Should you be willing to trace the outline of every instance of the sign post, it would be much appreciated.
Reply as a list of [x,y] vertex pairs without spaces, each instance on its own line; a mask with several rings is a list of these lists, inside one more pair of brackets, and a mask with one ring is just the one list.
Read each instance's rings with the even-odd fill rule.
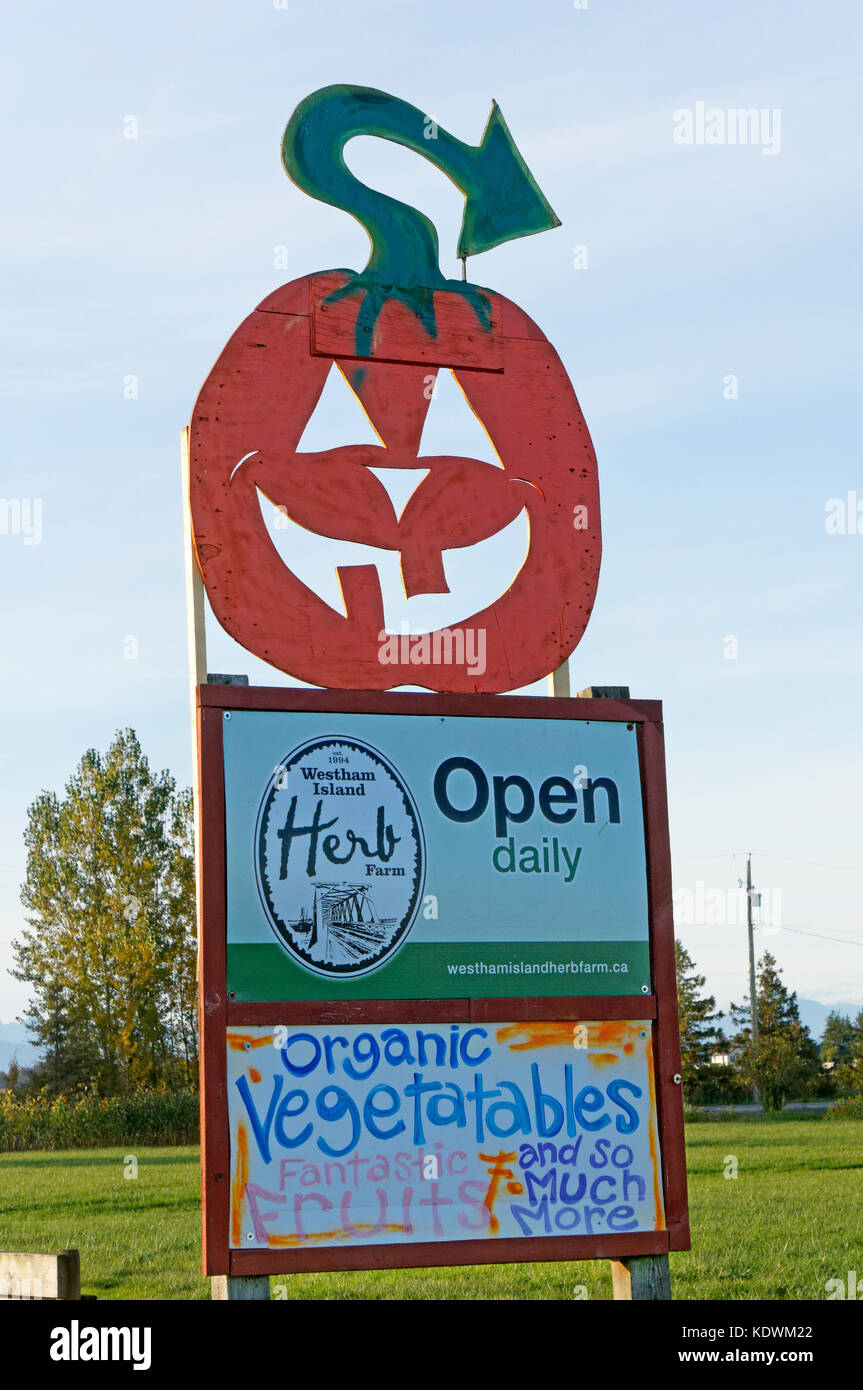
[[[595,456],[576,399],[553,347],[519,309],[493,292],[439,275],[435,230],[417,213],[362,187],[340,161],[344,140],[364,131],[402,142],[455,171],[466,194],[463,254],[557,223],[518,153],[497,106],[474,153],[448,135],[435,154],[417,146],[417,109],[367,89],[328,88],[302,102],[285,131],[284,165],[301,186],[369,222],[374,250],[364,273],[322,272],[272,294],[232,337],[196,402],[188,445],[188,524],[203,585],[218,621],[251,651],[318,690],[207,684],[201,588],[188,576],[196,714],[204,1268],[218,1297],[264,1297],[271,1273],[592,1258],[613,1260],[615,1297],[670,1297],[667,1252],[689,1245],[661,705],[617,689],[570,698],[567,660],[588,621],[598,573],[600,538]],[[531,538],[524,564],[500,600],[455,627],[417,635],[388,633],[375,567],[341,566],[342,614],[323,602],[279,560],[262,521],[262,496],[315,532],[398,550],[407,594],[447,592],[444,551],[476,542],[526,512]],[[449,367],[488,431],[502,466],[420,454],[420,434],[437,372]],[[335,363],[374,424],[382,443],[304,454],[297,445],[305,423]],[[423,479],[399,517],[371,469],[421,467]],[[552,672],[549,701],[502,694]],[[432,693],[391,692],[408,682]]]

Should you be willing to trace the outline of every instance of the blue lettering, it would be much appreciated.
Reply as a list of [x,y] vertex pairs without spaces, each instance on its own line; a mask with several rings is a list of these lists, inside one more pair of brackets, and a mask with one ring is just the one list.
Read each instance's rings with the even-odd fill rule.
[[569,1189],[569,1182],[572,1175],[568,1173],[563,1173],[560,1188],[560,1197],[561,1201],[567,1204],[573,1204],[580,1201],[584,1198],[587,1187],[586,1175],[583,1172],[578,1174],[576,1189],[572,1194]]
[[426,1050],[426,1043],[430,1040],[434,1043],[435,1059],[431,1064],[442,1068],[446,1063],[446,1040],[438,1033],[426,1033],[417,1029],[418,1064],[422,1066],[430,1065]]
[[514,1205],[511,1208],[511,1214],[518,1224],[523,1235],[527,1236],[533,1233],[527,1222],[528,1220],[543,1221],[546,1235],[550,1233],[551,1225],[549,1213],[548,1198],[544,1196],[536,1211]]
[[418,1145],[424,1144],[425,1140],[422,1111],[421,1098],[424,1094],[440,1090],[441,1082],[425,1082],[421,1073],[414,1073],[412,1084],[405,1087],[404,1093],[406,1098],[413,1098],[414,1104],[413,1142]]
[[283,1085],[283,1078],[277,1075],[273,1079],[273,1091],[263,1126],[262,1126],[245,1076],[238,1078],[236,1085],[248,1112],[259,1153],[266,1163],[270,1163],[269,1135],[275,1111]]
[[630,1231],[637,1228],[638,1222],[634,1217],[634,1209],[628,1205],[619,1205],[611,1210],[608,1214],[608,1224],[611,1231]]
[[[358,1080],[366,1079],[374,1073],[380,1063],[380,1050],[376,1039],[369,1033],[361,1033],[355,1038],[353,1044],[353,1061],[347,1058],[344,1063],[345,1072],[353,1079]],[[361,1070],[359,1064],[369,1064],[365,1070]]]
[[[590,1190],[590,1200],[601,1205],[606,1205],[615,1199],[616,1180],[608,1175],[596,1178],[592,1184]],[[604,1198],[599,1195],[599,1186],[604,1183],[610,1184],[612,1194]]]
[[[560,1102],[555,1098],[544,1093],[541,1088],[538,1065],[532,1062],[531,1072],[535,1112],[538,1133],[543,1137],[551,1137],[559,1133],[563,1126],[564,1118],[564,1109]],[[551,1118],[546,1117],[550,1110]]]
[[[327,1140],[322,1137],[317,1138],[317,1145],[325,1153],[334,1158],[342,1157],[356,1148],[361,1132],[360,1116],[356,1105],[352,1098],[340,1086],[330,1085],[319,1093],[316,1099],[317,1114],[324,1120],[336,1122],[346,1115],[350,1116],[352,1132],[349,1141],[341,1148],[332,1147]],[[332,1104],[327,1104],[325,1097],[329,1094],[334,1094],[336,1098]]]
[[537,1198],[537,1189],[549,1189],[546,1195],[553,1205],[557,1200],[557,1176],[555,1168],[551,1168],[540,1177],[529,1171],[525,1173],[526,1196],[531,1205],[535,1205]]
[[[298,1033],[290,1035],[285,1046],[281,1050],[281,1058],[286,1069],[294,1076],[301,1077],[309,1075],[317,1066],[321,1059],[321,1048],[318,1039],[310,1033]],[[306,1042],[310,1044],[313,1050],[313,1060],[305,1065],[296,1064],[291,1062],[288,1055],[288,1049],[298,1042]]]
[[441,1126],[454,1123],[459,1127],[465,1127],[467,1123],[463,1092],[456,1083],[447,1081],[443,1083],[444,1087],[452,1089],[453,1095],[434,1095],[430,1097],[427,1107],[427,1116],[432,1124]]
[[637,1099],[642,1096],[641,1087],[618,1078],[610,1082],[607,1089],[609,1099],[624,1111],[624,1116],[617,1116],[615,1122],[617,1131],[622,1134],[631,1134],[638,1128],[640,1121],[638,1113],[621,1095],[621,1091],[629,1091]]
[[[286,1134],[284,1127],[285,1119],[298,1116],[306,1110],[309,1098],[307,1093],[301,1090],[293,1090],[285,1096],[280,1105],[276,1116],[274,1128],[275,1135],[282,1148],[296,1148],[305,1143],[311,1136],[313,1132],[313,1126],[310,1122],[304,1127],[298,1136],[292,1139]],[[295,1097],[300,1103],[296,1109],[291,1109],[291,1102]]]
[[[518,1086],[508,1081],[500,1081],[499,1086],[503,1089],[509,1091],[513,1098],[512,1102],[500,1101],[490,1107],[486,1116],[486,1123],[490,1132],[496,1137],[507,1138],[518,1130],[525,1134],[530,1133],[531,1128],[529,1111],[522,1092]],[[508,1112],[512,1117],[512,1123],[506,1128],[499,1122],[498,1117],[501,1112]],[[500,1090],[486,1095],[500,1095]]]
[[333,1049],[336,1043],[347,1049],[349,1045],[347,1039],[340,1036],[333,1037],[327,1034],[324,1038],[324,1055],[328,1074],[334,1074],[335,1068],[335,1063],[333,1055]]
[[603,1168],[608,1165],[608,1151],[611,1147],[611,1140],[600,1139],[595,1142],[594,1151],[590,1156],[589,1160],[590,1166],[596,1169]]
[[[377,1124],[377,1120],[391,1117],[398,1112],[401,1102],[398,1092],[389,1085],[383,1084],[373,1087],[365,1099],[363,1113],[366,1126],[371,1134],[378,1139],[388,1139],[393,1138],[405,1129],[404,1119],[399,1119],[397,1123],[388,1129],[384,1129]],[[377,1095],[386,1095],[391,1103],[387,1109],[374,1104]]]
[[575,1098],[574,1111],[579,1124],[587,1131],[596,1131],[610,1124],[610,1118],[607,1114],[597,1121],[588,1120],[587,1115],[603,1108],[604,1104],[604,1098],[602,1093],[597,1087],[587,1086],[582,1089]]
[[482,1064],[490,1059],[492,1055],[491,1047],[485,1046],[477,1057],[469,1055],[468,1049],[471,1038],[477,1036],[485,1040],[488,1036],[488,1031],[482,1028],[476,1027],[467,1030],[461,1037],[460,1054],[461,1060],[465,1065],[474,1067]]
[[382,1031],[381,1038],[384,1043],[384,1058],[390,1066],[397,1066],[403,1064],[414,1065],[415,1061],[407,1034],[400,1028],[389,1028]]

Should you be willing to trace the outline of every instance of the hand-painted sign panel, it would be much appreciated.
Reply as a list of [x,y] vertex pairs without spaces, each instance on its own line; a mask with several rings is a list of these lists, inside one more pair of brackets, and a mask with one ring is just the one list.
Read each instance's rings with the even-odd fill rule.
[[630,995],[649,992],[647,874],[637,734],[632,723],[547,719],[524,720],[237,710],[225,715],[223,730],[226,816],[228,986],[231,999],[264,1000]]
[[227,1029],[231,1178],[230,1247],[235,1250],[312,1249],[329,1246],[405,1244],[532,1237],[617,1235],[664,1230],[650,1023],[606,1021],[557,1023],[256,1026]]

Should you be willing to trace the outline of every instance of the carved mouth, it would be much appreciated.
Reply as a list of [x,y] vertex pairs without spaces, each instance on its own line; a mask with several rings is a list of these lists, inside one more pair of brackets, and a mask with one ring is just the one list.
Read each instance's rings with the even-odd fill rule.
[[443,550],[442,557],[450,593],[419,594],[405,598],[398,551],[328,538],[298,525],[256,487],[261,512],[270,539],[286,567],[339,616],[347,616],[337,571],[361,565],[376,565],[383,596],[386,630],[393,633],[430,631],[464,622],[471,615],[485,609],[510,588],[525,561],[529,542],[529,521],[524,507],[513,520],[494,535],[471,546]]

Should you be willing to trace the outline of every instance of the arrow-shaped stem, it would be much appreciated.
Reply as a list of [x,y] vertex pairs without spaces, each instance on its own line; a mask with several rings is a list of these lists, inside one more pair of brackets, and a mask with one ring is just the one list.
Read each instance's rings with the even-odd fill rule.
[[523,161],[495,102],[480,145],[474,147],[456,139],[412,104],[370,88],[331,85],[312,94],[299,104],[286,127],[282,147],[283,165],[293,181],[313,197],[351,213],[365,228],[373,246],[362,279],[380,284],[439,286],[447,283],[440,272],[438,236],[432,222],[418,210],[365,185],[348,170],[343,153],[347,141],[359,135],[372,135],[398,143],[425,157],[450,178],[465,195],[465,211],[457,253],[460,258],[486,250],[507,240],[550,228],[560,224]]
[[365,227],[372,246],[365,270],[351,278],[331,299],[362,292],[363,298],[355,334],[358,345],[364,340],[363,328],[373,324],[388,298],[399,298],[415,312],[431,336],[436,336],[433,294],[436,289],[456,291],[467,299],[485,328],[490,324],[490,304],[475,285],[445,278],[440,269],[437,231],[422,212],[360,182],[346,166],[343,147],[356,135],[372,135],[401,144],[430,160],[465,194],[465,210],[457,252],[461,259],[509,240],[560,224],[524,163],[495,102],[479,147],[459,141],[411,104],[374,89],[351,86],[329,86],[310,95],[299,104],[287,125],[282,144],[282,161],[290,179],[311,196],[350,213]]

